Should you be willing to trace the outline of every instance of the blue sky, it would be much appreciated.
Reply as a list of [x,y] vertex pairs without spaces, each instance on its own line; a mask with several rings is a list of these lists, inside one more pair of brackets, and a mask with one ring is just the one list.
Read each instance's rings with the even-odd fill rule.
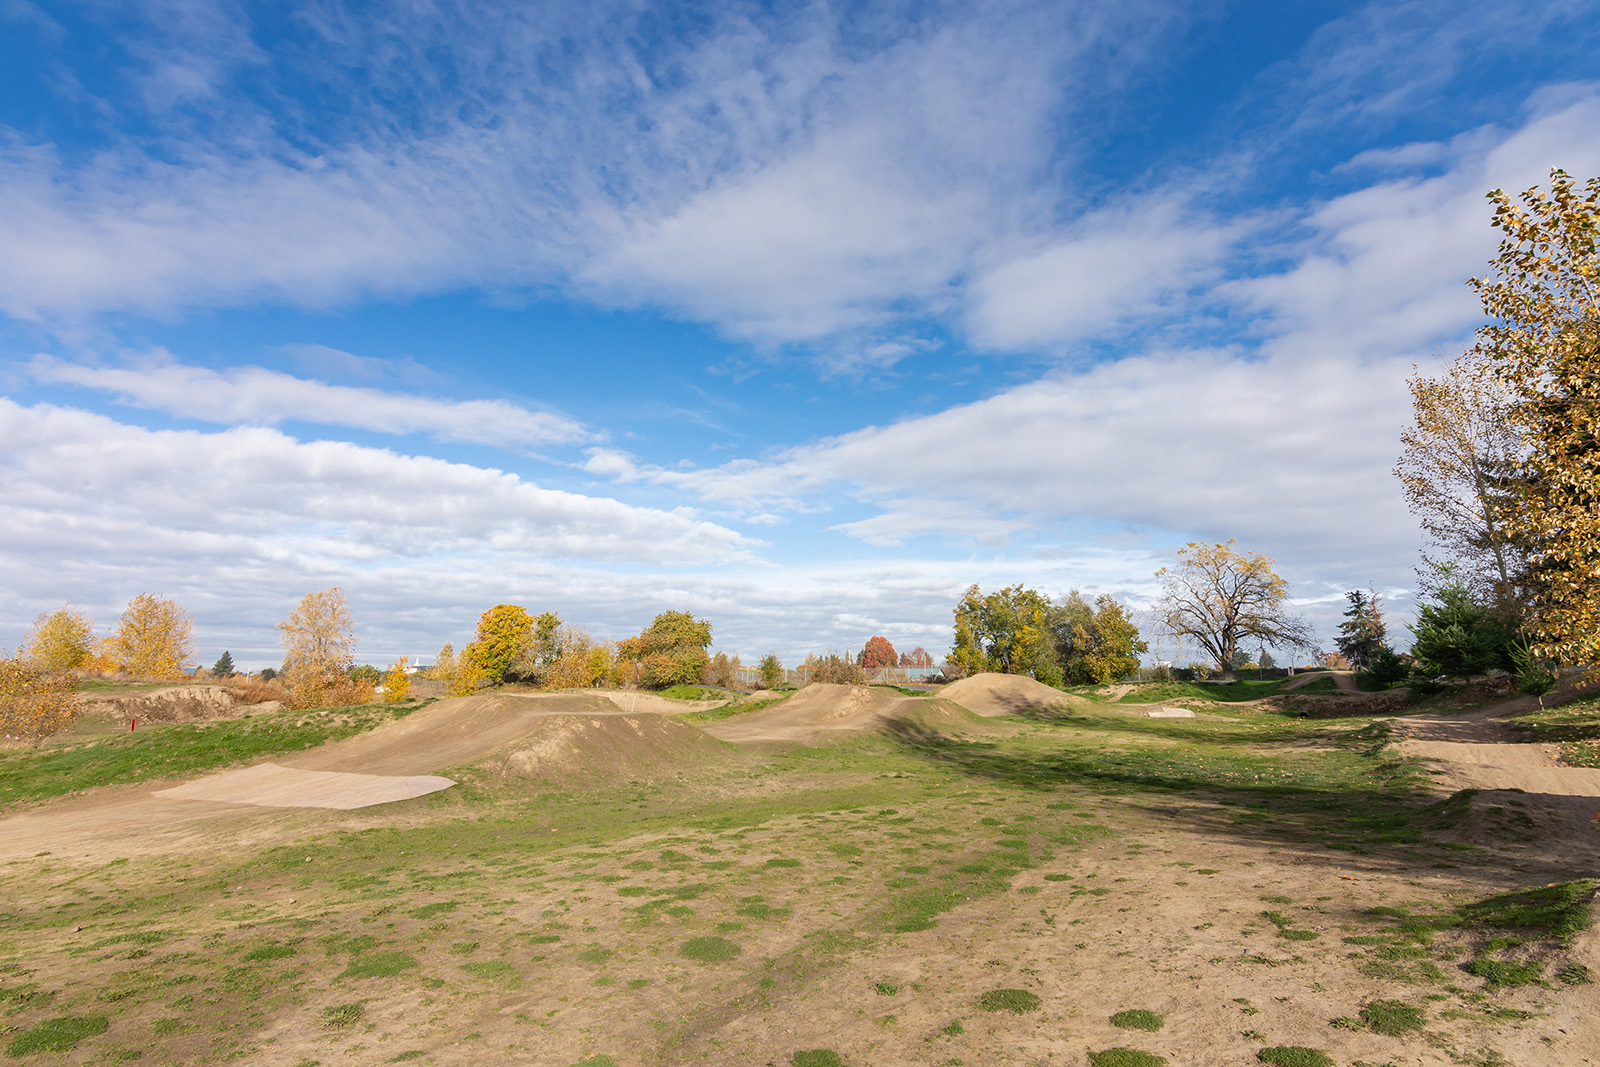
[[1600,169],[1600,13],[1587,3],[1173,3],[710,5],[60,3],[0,0],[0,552],[6,573],[0,640],[14,645],[36,613],[70,602],[106,625],[142,590],[175,597],[195,615],[205,663],[227,648],[245,665],[277,661],[274,625],[306,590],[344,586],[373,663],[466,640],[480,611],[502,600],[558,612],[603,638],[627,636],[669,607],[711,617],[720,648],[750,656],[857,647],[875,632],[943,654],[953,604],[968,583],[1106,592],[1147,605],[1157,571],[1185,541],[1230,539],[1274,557],[1329,644],[1344,590],[1373,584],[1405,618],[1419,542],[1390,472],[1409,413],[1404,378],[1460,349],[1480,320],[1466,282],[1494,253],[1484,193]]

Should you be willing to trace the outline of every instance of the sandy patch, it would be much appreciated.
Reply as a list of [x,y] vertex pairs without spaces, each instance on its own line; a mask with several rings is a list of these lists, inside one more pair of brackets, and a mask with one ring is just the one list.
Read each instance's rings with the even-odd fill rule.
[[270,807],[299,807],[349,810],[415,798],[456,785],[452,779],[436,776],[397,776],[304,770],[267,763],[203,778],[174,788],[157,791],[153,795],[178,800],[214,801]]

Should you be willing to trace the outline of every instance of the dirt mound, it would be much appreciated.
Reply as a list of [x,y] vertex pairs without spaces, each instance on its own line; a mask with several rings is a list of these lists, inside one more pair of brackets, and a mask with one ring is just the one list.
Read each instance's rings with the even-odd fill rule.
[[506,777],[529,777],[581,788],[654,777],[667,773],[718,766],[738,757],[735,748],[679,721],[654,715],[559,715],[540,720],[529,734],[482,765]]
[[235,701],[232,688],[223,686],[175,686],[141,692],[87,697],[83,700],[84,710],[116,716],[124,722],[135,719],[146,724],[203,721],[237,716],[247,710],[253,711],[272,710],[271,705],[258,705],[247,709]]
[[312,770],[338,770],[372,774],[415,775],[482,758],[530,734],[540,721],[555,714],[620,715],[615,705],[601,695],[585,693],[554,693],[550,694],[483,694],[440,701],[386,726],[352,738],[278,760],[282,765]]
[[1083,706],[1085,702],[1026,676],[994,673],[980,673],[950,684],[941,691],[941,696],[983,716],[1018,714],[1052,708],[1074,708]]
[[634,690],[601,691],[617,708],[626,713],[679,714],[718,707],[725,704],[728,700],[683,700],[667,697],[657,693]]
[[708,725],[704,731],[720,739],[741,744],[776,742],[813,745],[864,732],[904,733],[908,729],[944,732],[975,729],[982,724],[965,708],[940,698],[909,697],[887,688],[818,683],[805,687],[780,704]]

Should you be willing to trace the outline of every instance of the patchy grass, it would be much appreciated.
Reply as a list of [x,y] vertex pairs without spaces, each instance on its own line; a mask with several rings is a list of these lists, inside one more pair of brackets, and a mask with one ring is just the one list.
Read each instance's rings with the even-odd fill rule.
[[1142,683],[1119,699],[1118,703],[1156,703],[1170,701],[1199,700],[1223,702],[1251,701],[1280,694],[1285,679],[1260,679],[1241,678],[1233,682],[1222,684],[1177,681]]
[[1258,1050],[1257,1058],[1260,1062],[1278,1067],[1334,1067],[1334,1060],[1321,1050],[1302,1046],[1275,1046]]
[[681,956],[704,963],[725,962],[738,956],[742,950],[738,945],[724,938],[715,936],[695,937],[683,944],[679,951]]
[[1399,1000],[1374,1000],[1360,1009],[1359,1016],[1366,1027],[1376,1033],[1392,1037],[1402,1037],[1410,1033],[1421,1031],[1426,1021],[1426,1014],[1423,1009]]
[[1041,1005],[1041,1000],[1036,994],[1025,990],[1007,988],[991,990],[981,995],[978,1000],[979,1005],[984,1011],[995,1012],[1005,1011],[1017,1014],[1022,1014],[1038,1010]]
[[1117,1013],[1111,1016],[1110,1021],[1114,1026],[1124,1029],[1132,1029],[1153,1032],[1161,1030],[1165,1023],[1164,1017],[1154,1012],[1143,1009],[1129,1009]]
[[846,1061],[836,1052],[829,1049],[818,1049],[812,1050],[795,1052],[790,1061],[793,1067],[844,1067]]
[[1097,1052],[1091,1051],[1088,1056],[1091,1067],[1163,1067],[1168,1061],[1163,1057],[1146,1051],[1125,1047],[1117,1047]]
[[110,1028],[106,1017],[64,1017],[45,1020],[15,1035],[7,1046],[8,1055],[15,1057],[38,1052],[64,1052],[73,1050],[78,1043],[88,1038],[105,1033]]

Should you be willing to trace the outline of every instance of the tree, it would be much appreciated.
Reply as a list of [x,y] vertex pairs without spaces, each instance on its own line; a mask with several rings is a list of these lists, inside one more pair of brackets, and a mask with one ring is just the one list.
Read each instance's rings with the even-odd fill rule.
[[1354,589],[1345,595],[1351,606],[1344,614],[1345,622],[1340,624],[1336,647],[1357,670],[1365,670],[1374,662],[1380,651],[1386,647],[1386,626],[1383,620],[1379,599],[1374,590],[1370,595]]
[[934,667],[934,661],[930,654],[921,646],[917,646],[910,652],[901,654],[899,663],[900,667]]
[[44,670],[19,660],[0,660],[0,740],[29,742],[36,745],[76,720],[83,706],[76,701],[76,680],[65,672]]
[[211,673],[218,677],[227,677],[235,673],[235,668],[230,651],[225,650],[213,666]]
[[1516,485],[1525,477],[1529,453],[1527,436],[1516,416],[1515,395],[1490,364],[1470,353],[1454,360],[1437,379],[1415,374],[1408,382],[1413,401],[1413,425],[1401,437],[1404,451],[1394,473],[1401,480],[1408,506],[1431,544],[1418,571],[1426,590],[1445,564],[1453,576],[1510,618],[1525,607],[1527,559],[1524,546],[1510,536],[1508,521],[1520,503]]
[[1276,663],[1271,653],[1263,648],[1260,652],[1258,660],[1259,667],[1263,670],[1269,670],[1275,668]]
[[1581,188],[1565,171],[1553,170],[1548,194],[1535,186],[1514,199],[1497,188],[1488,195],[1494,206],[1493,225],[1503,233],[1492,275],[1472,281],[1491,323],[1479,329],[1472,356],[1490,366],[1514,397],[1513,410],[1528,447],[1525,476],[1519,480],[1517,506],[1504,517],[1505,536],[1527,552],[1531,574],[1529,624],[1532,654],[1561,663],[1600,663],[1600,178],[1592,178]]
[[1412,654],[1419,680],[1443,676],[1465,679],[1497,669],[1517,670],[1515,634],[1505,622],[1477,600],[1465,585],[1448,582],[1419,607],[1417,622],[1412,627],[1414,637]]
[[697,684],[710,661],[706,649],[712,641],[712,626],[709,620],[696,620],[690,612],[668,611],[658,615],[640,635],[618,642],[619,654],[639,664],[640,684],[648,688],[666,688],[676,684]]
[[21,658],[32,666],[48,672],[67,671],[84,666],[91,655],[93,642],[93,622],[87,615],[71,611],[66,605],[52,613],[41,613],[27,634],[22,647]]
[[1271,570],[1275,561],[1257,553],[1239,553],[1232,547],[1236,542],[1231,539],[1225,544],[1190,543],[1178,551],[1178,562],[1174,568],[1162,568],[1156,575],[1162,582],[1162,593],[1155,609],[1165,632],[1176,639],[1194,641],[1213,659],[1223,678],[1233,678],[1233,655],[1242,640],[1252,637],[1275,647],[1308,647],[1312,633],[1305,622],[1286,613],[1287,582]]
[[146,593],[134,597],[120,618],[117,630],[111,640],[111,655],[118,670],[138,676],[167,679],[182,677],[196,655],[192,621],[185,610],[174,601]]
[[[527,682],[544,687],[565,688],[550,679],[563,653],[562,639],[567,630],[556,612],[545,612],[532,618],[532,627],[522,640],[507,672],[501,678]],[[589,639],[585,631],[584,638]]]
[[382,677],[383,695],[385,703],[400,703],[410,699],[411,680],[408,670],[410,657],[402,656],[389,667]]
[[586,630],[575,626],[560,626],[549,638],[549,663],[540,670],[539,683],[548,688],[586,688],[595,686],[606,680],[612,671],[613,657],[610,647],[595,641]]
[[1140,655],[1148,651],[1148,643],[1141,639],[1138,628],[1124,607],[1108,594],[1098,596],[1091,611],[1079,592],[1074,589],[1062,606],[1062,615],[1071,621],[1068,628],[1057,626],[1057,653],[1066,679],[1081,684],[1108,684],[1137,671]]
[[864,669],[871,670],[898,665],[899,658],[892,645],[887,638],[880,636],[870,637],[858,656],[858,661]]
[[457,669],[456,657],[452,643],[447,641],[441,648],[436,657],[435,662],[429,673],[431,679],[447,683],[451,682]]
[[523,660],[532,641],[534,626],[534,620],[522,606],[510,604],[498,604],[484,612],[478,621],[475,639],[468,648],[477,672],[492,683],[504,682],[512,672],[513,666]]
[[758,668],[761,688],[771,690],[783,681],[783,668],[780,660],[775,652],[770,652],[761,659]]
[[287,619],[277,623],[284,654],[282,677],[292,707],[301,708],[344,706],[366,702],[371,697],[370,686],[364,686],[351,676],[354,646],[358,643],[351,613],[341,588],[334,587],[306,594]]
[[977,584],[969,587],[955,609],[954,639],[949,661],[958,675],[989,671],[1030,675],[1055,685],[1060,679],[1051,632],[1051,602],[1047,596],[1019,584],[985,595]]

